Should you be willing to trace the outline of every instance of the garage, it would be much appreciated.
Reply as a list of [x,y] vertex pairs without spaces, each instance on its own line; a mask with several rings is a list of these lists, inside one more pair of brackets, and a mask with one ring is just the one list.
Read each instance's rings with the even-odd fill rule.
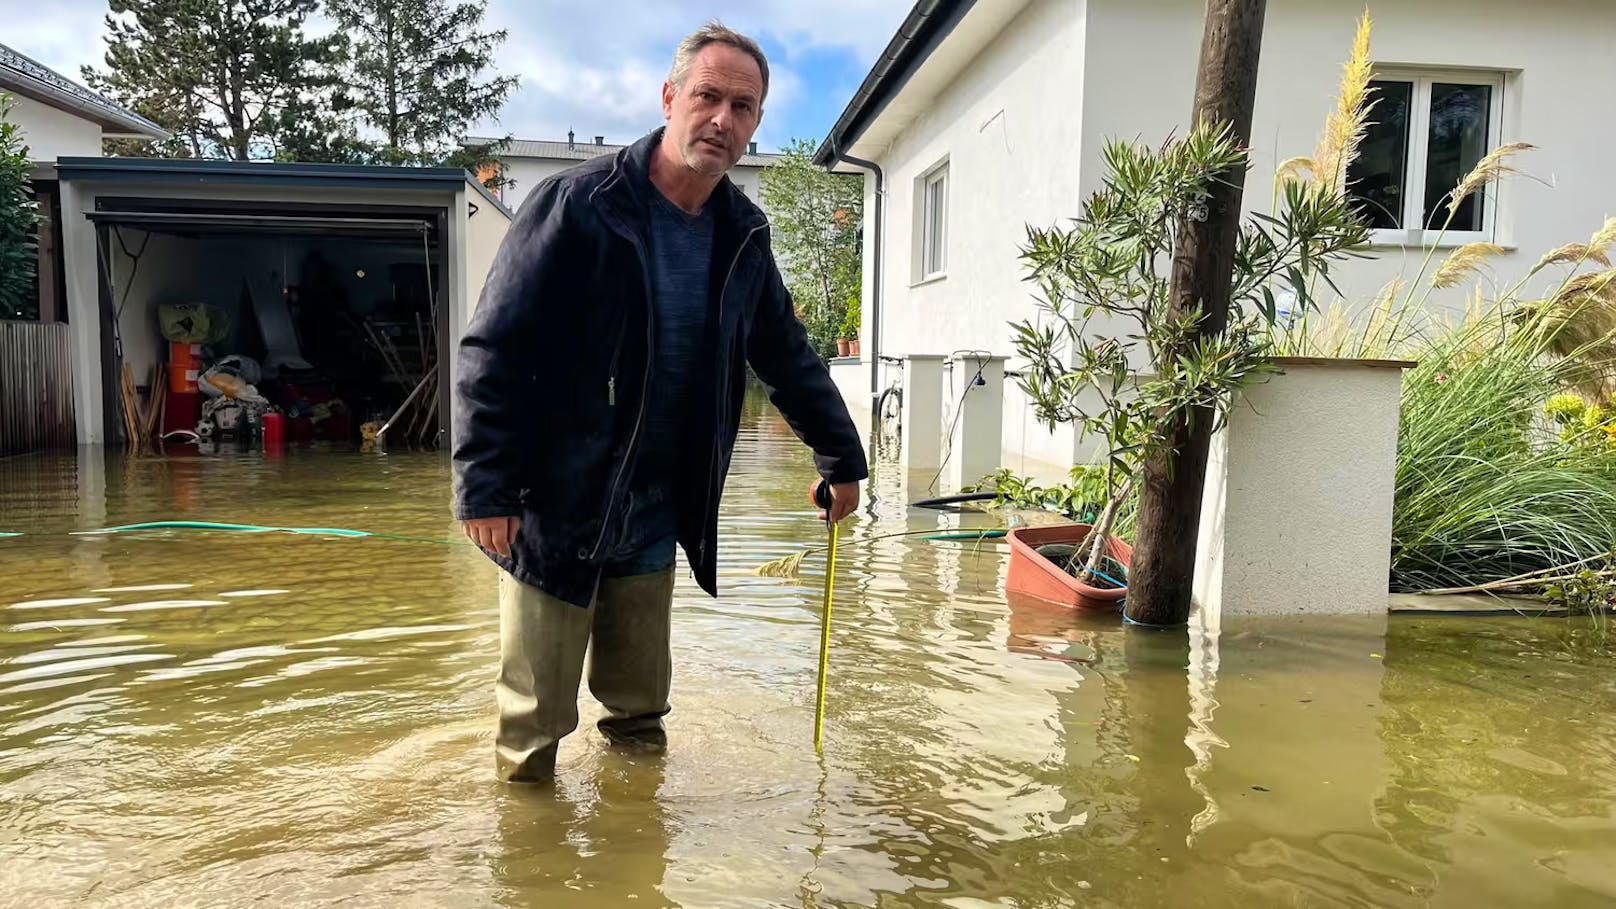
[[389,447],[433,447],[446,443],[451,401],[443,379],[452,374],[455,347],[511,214],[462,170],[444,169],[111,158],[60,160],[63,244],[74,350],[74,395],[80,443],[257,447],[265,441],[367,447],[380,432]]

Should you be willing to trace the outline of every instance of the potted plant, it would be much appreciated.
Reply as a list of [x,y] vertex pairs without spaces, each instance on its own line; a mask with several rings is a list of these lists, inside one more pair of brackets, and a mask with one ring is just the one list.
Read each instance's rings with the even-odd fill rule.
[[1113,532],[1131,513],[1143,463],[1171,444],[1171,430],[1181,419],[1208,420],[1221,427],[1237,390],[1278,369],[1271,359],[1277,293],[1291,293],[1304,305],[1311,305],[1310,282],[1328,278],[1329,264],[1367,241],[1367,230],[1340,194],[1311,183],[1285,183],[1273,213],[1248,219],[1239,238],[1226,330],[1188,343],[1203,315],[1197,307],[1182,312],[1169,305],[1169,274],[1179,233],[1188,221],[1201,218],[1213,185],[1233,169],[1247,166],[1246,153],[1226,131],[1203,124],[1184,137],[1155,148],[1109,140],[1103,150],[1107,171],[1103,187],[1084,203],[1080,216],[1068,226],[1029,230],[1021,256],[1041,294],[1039,318],[1013,325],[1014,347],[1027,364],[1018,382],[1047,426],[1078,422],[1086,435],[1102,439],[1097,501],[1103,503],[1092,522],[1012,530],[1009,590],[1076,607],[1116,608],[1125,597],[1132,548]]
[[838,345],[840,349],[843,338],[847,343],[847,349],[842,351],[843,356],[860,356],[860,328],[861,318],[859,298],[855,296],[848,300],[839,327],[839,336]]

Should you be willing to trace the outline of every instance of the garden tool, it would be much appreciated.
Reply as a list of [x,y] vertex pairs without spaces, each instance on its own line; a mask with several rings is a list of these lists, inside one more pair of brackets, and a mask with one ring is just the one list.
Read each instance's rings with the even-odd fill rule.
[[817,751],[822,748],[826,686],[827,680],[833,593],[839,531],[837,524],[830,518],[833,501],[829,484],[821,479],[813,487],[811,495],[813,504],[824,510],[828,539],[828,552],[821,620],[820,652],[816,698],[814,733],[814,745]]

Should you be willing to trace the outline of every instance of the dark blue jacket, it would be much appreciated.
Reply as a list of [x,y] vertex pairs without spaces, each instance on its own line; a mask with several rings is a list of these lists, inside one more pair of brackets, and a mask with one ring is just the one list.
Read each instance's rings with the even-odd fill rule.
[[[623,530],[627,479],[633,472],[655,352],[649,257],[649,161],[661,138],[660,129],[613,156],[603,156],[544,180],[527,197],[499,249],[458,353],[454,390],[453,450],[455,514],[458,519],[521,515],[521,529],[510,559],[490,556],[519,580],[576,605],[588,605],[604,557]],[[710,363],[703,364],[689,409],[688,443],[677,468],[679,537],[698,584],[715,596],[717,512],[738,428],[748,363],[799,438],[812,448],[820,475],[834,483],[865,480],[868,467],[858,433],[825,366],[810,346],[773,258],[767,222],[759,209],[725,177],[713,194],[715,223],[710,281]]]

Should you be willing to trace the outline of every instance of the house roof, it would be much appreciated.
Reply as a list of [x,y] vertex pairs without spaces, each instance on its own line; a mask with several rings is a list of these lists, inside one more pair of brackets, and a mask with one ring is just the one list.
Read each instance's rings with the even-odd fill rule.
[[61,180],[177,183],[227,185],[289,185],[322,187],[453,191],[467,185],[509,217],[512,212],[463,168],[269,162],[181,158],[65,157],[57,160],[56,171]]
[[[614,154],[627,146],[616,144],[596,144],[591,141],[512,139],[505,142],[496,158],[535,158],[583,161],[605,154]],[[774,153],[743,154],[736,166],[762,167],[775,163],[784,156]],[[496,138],[467,136],[460,141],[463,147],[497,144],[503,141]]]
[[165,139],[170,134],[153,122],[72,81],[4,44],[0,44],[0,89],[52,106],[98,124],[105,136],[112,138],[132,138]]
[[824,167],[834,163],[852,146],[927,58],[975,5],[975,0],[918,0],[885,48],[815,153],[814,162]]

